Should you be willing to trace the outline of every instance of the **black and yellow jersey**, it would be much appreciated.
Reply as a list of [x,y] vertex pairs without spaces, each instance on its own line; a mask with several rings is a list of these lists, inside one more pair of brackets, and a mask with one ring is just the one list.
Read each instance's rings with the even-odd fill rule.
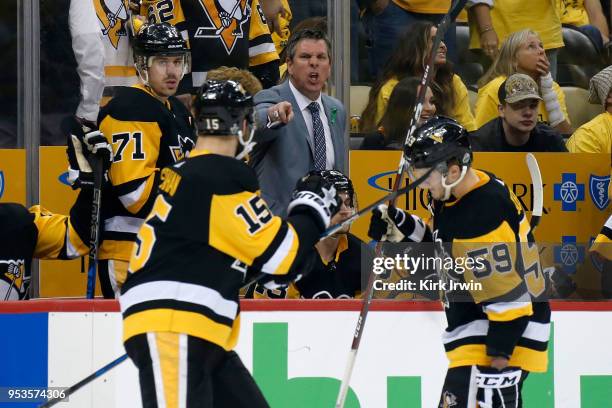
[[[146,10],[141,10],[142,15],[147,15],[150,22],[168,22],[177,27],[185,39],[188,39],[191,50],[192,66],[191,72],[181,82],[178,93],[190,92],[202,85],[209,70],[223,66],[229,66],[244,69],[258,67],[274,62],[268,69],[275,74],[276,82],[278,78],[278,62],[279,58],[263,13],[259,0],[149,0],[144,2]],[[265,79],[254,69],[255,74],[265,86]]]
[[[439,257],[455,259],[455,265],[439,272],[445,282],[445,310],[448,324],[443,340],[451,368],[468,365],[490,365],[490,355],[501,355],[510,356],[510,365],[537,372],[547,371],[547,346],[550,329],[550,308],[545,298],[546,285],[539,259],[538,249],[533,239],[528,221],[519,201],[503,182],[491,174],[474,169],[479,180],[461,199],[446,201],[434,201],[429,205],[433,215],[433,236]],[[471,284],[452,288],[452,284],[457,282]]]
[[276,275],[296,273],[303,259],[312,252],[320,231],[311,215],[299,214],[289,217],[287,221],[272,215],[259,193],[259,186],[254,170],[244,163],[233,158],[193,150],[188,159],[162,170],[159,191],[153,209],[138,234],[138,244],[130,261],[128,277],[121,291],[120,302],[124,320],[124,342],[136,335],[147,332],[169,332],[184,333],[207,340],[229,350],[236,345],[240,323],[239,290],[248,274],[261,272]]
[[328,262],[324,261],[318,253],[312,270],[299,281],[291,283],[287,288],[274,290],[267,289],[262,285],[253,285],[247,293],[246,297],[260,299],[345,299],[359,297],[361,290],[361,250],[369,250],[362,241],[349,233],[340,235],[334,259]]
[[181,102],[170,96],[167,103],[155,98],[142,84],[131,87],[120,87],[116,96],[101,110],[98,118],[99,128],[112,146],[114,157],[108,175],[110,183],[105,188],[102,195],[103,202],[102,207],[103,231],[99,255],[99,259],[129,260],[137,232],[152,207],[159,176],[159,169],[183,159],[184,153],[193,147],[195,138],[193,122],[190,114]]
[[590,249],[591,252],[597,252],[601,256],[607,260],[612,262],[612,214],[607,220],[602,229],[595,239]]
[[25,299],[29,297],[29,287],[31,275],[31,264],[33,258],[44,259],[71,259],[88,253],[88,247],[85,243],[89,236],[92,193],[82,191],[71,209],[70,217],[65,215],[51,213],[39,205],[33,206],[28,209],[20,204],[12,203],[0,203],[0,301]]

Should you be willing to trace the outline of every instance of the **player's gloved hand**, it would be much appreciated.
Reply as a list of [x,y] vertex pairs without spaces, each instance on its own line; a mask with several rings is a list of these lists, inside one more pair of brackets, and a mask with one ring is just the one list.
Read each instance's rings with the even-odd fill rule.
[[315,171],[312,171],[297,181],[296,187],[292,195],[292,200],[288,207],[288,214],[290,215],[302,212],[307,212],[315,216],[322,231],[329,227],[331,218],[338,212],[341,206],[340,200],[332,183],[328,182]]
[[[520,394],[516,391],[522,376],[522,371],[520,367],[509,366],[501,370],[490,367],[481,366],[477,366],[476,378],[478,407],[491,408],[499,406],[518,406],[517,398]],[[492,405],[484,402],[488,400],[491,401],[486,395],[493,395]]]
[[95,124],[73,117],[69,117],[62,124],[64,131],[68,134],[67,147],[67,153],[69,164],[69,175],[68,180],[71,184],[73,189],[84,188],[93,188],[94,177],[91,165],[92,158],[94,157],[103,162],[104,172],[109,169],[113,156],[111,147],[102,133],[96,128]]
[[388,207],[387,205],[382,204],[373,210],[368,233],[371,238],[377,241],[397,242],[401,242],[406,235],[401,229],[407,217],[411,217],[403,211],[393,206]]

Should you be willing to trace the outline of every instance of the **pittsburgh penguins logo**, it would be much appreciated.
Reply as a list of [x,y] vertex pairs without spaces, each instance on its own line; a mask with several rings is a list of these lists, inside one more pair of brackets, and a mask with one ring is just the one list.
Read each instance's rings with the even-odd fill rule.
[[0,260],[0,271],[3,283],[1,292],[4,294],[4,300],[8,300],[12,298],[11,292],[14,290],[21,294],[25,293],[25,287],[30,278],[25,276],[25,263],[23,259],[19,259],[15,260],[12,259],[8,260]]
[[117,48],[121,37],[127,35],[126,24],[128,17],[128,0],[94,0],[94,4],[97,16],[101,23],[103,35],[107,36],[109,41],[116,50]]
[[178,139],[179,145],[177,146],[169,146],[173,158],[175,162],[177,162],[185,158],[186,153],[192,150],[194,146],[194,142],[189,138],[178,135]]
[[242,25],[249,20],[251,14],[251,10],[250,6],[246,0],[199,0],[200,3],[211,25],[204,27],[198,27],[194,34],[194,38],[217,38],[222,42],[228,55],[230,55],[238,39],[243,38],[245,34]]

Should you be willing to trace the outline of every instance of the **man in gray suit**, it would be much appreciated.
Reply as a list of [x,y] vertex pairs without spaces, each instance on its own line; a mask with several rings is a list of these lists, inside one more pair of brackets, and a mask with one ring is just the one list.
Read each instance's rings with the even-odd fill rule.
[[281,84],[262,91],[255,95],[255,119],[258,125],[255,135],[256,145],[252,155],[251,163],[255,169],[260,183],[263,198],[270,206],[271,211],[276,215],[284,216],[293,190],[298,179],[311,170],[335,169],[346,172],[344,134],[346,126],[346,112],[341,101],[321,93],[331,72],[331,47],[329,41],[322,31],[306,29],[293,34],[287,45],[287,66],[288,80]]

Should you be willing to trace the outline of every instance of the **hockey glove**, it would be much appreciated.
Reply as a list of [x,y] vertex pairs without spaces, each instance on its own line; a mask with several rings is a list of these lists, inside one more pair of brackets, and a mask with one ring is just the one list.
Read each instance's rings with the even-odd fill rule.
[[327,181],[314,171],[311,172],[297,181],[296,187],[292,195],[292,200],[288,207],[288,215],[306,212],[313,215],[316,219],[322,231],[329,227],[331,219],[340,209],[341,203],[333,184]]
[[477,394],[478,406],[483,408],[504,407],[511,407],[518,406],[519,389],[522,376],[522,371],[520,367],[515,367],[509,366],[501,370],[496,369],[491,367],[477,366],[476,373]]
[[102,133],[96,129],[95,124],[78,119],[74,117],[71,117],[66,119],[62,125],[68,135],[67,146],[67,153],[69,164],[69,175],[68,179],[73,189],[86,188],[93,188],[94,178],[90,160],[94,157],[104,162],[104,171],[108,170],[113,156],[111,147]]
[[407,213],[393,206],[389,206],[382,204],[373,210],[368,233],[371,238],[377,241],[398,242],[404,241],[421,242],[426,234],[426,227],[423,221],[418,217]]

